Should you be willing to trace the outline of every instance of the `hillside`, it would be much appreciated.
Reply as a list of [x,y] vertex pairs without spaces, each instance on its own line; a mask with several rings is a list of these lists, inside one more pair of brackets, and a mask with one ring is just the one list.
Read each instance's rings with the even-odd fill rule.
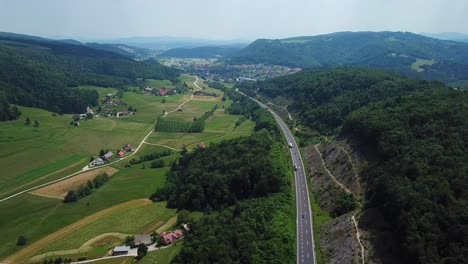
[[229,56],[242,49],[245,45],[231,45],[227,46],[209,46],[190,48],[176,48],[166,51],[159,55],[161,57],[186,58],[216,58]]
[[148,64],[135,61],[127,57],[111,52],[98,50],[82,45],[75,45],[62,42],[21,35],[0,34],[0,93],[4,94],[10,103],[41,108],[60,113],[72,113],[82,111],[89,104],[97,99],[96,95],[90,95],[88,92],[67,88],[84,84],[108,87],[121,87],[127,85],[134,84],[136,78],[161,79],[175,79],[178,74],[176,70],[157,64]]
[[319,135],[326,135],[330,138],[346,138],[362,150],[366,159],[366,164],[362,169],[363,182],[368,188],[365,194],[365,209],[372,208],[381,212],[395,237],[398,256],[405,263],[462,263],[467,253],[466,247],[468,234],[464,225],[468,220],[467,207],[468,146],[466,140],[468,133],[467,105],[468,95],[465,91],[454,90],[440,83],[399,77],[398,75],[375,69],[338,69],[330,71],[304,71],[300,73],[253,84],[243,84],[240,89],[251,94],[256,90],[267,101],[287,103],[289,112],[299,119],[297,124],[304,129],[296,134],[304,144],[312,138],[318,139]]
[[152,51],[148,49],[144,48],[139,48],[122,44],[116,44],[90,43],[86,43],[85,45],[94,49],[112,52],[115,53],[134,59],[142,59],[146,58],[152,54]]
[[407,32],[341,32],[324,35],[271,40],[267,39],[259,39],[232,56],[229,61],[233,63],[263,63],[305,68],[347,66],[366,66],[392,70],[411,76],[417,76],[427,79],[434,79],[445,81],[468,79],[468,44],[459,42],[435,39]]

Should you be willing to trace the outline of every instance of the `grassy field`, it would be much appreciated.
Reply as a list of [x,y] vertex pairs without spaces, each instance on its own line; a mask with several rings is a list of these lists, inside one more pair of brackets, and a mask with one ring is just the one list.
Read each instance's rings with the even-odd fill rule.
[[138,234],[156,222],[168,220],[175,215],[175,209],[167,209],[165,203],[150,203],[150,204],[133,208],[127,208],[99,220],[89,225],[87,225],[51,243],[40,251],[39,254],[54,251],[72,249],[78,248],[87,241],[99,235],[106,233]]
[[76,87],[79,89],[90,90],[96,90],[98,93],[100,99],[104,99],[107,94],[114,94],[118,91],[114,88],[107,88],[95,86],[91,86],[85,85],[87,86],[80,86]]
[[144,264],[169,264],[172,260],[179,252],[182,248],[183,242],[178,242],[176,245],[166,248],[150,252],[140,261],[137,263]]
[[430,60],[428,60],[416,58],[416,61],[411,65],[411,69],[417,72],[423,72],[424,70],[424,69],[420,67],[426,65],[430,66],[433,65],[436,61],[434,59]]
[[[137,109],[137,115],[119,118],[107,118],[101,117],[81,122],[80,127],[70,127],[71,115],[56,115],[39,109],[20,107],[23,114],[20,120],[4,122],[0,122],[0,165],[2,169],[0,176],[0,197],[4,197],[11,193],[76,172],[88,163],[90,156],[97,154],[102,147],[114,151],[128,143],[136,147],[146,134],[153,129],[156,118],[162,114],[163,110],[172,110],[190,97],[186,95],[168,96],[164,104],[157,96],[145,96],[132,92],[125,92],[123,98],[125,102]],[[111,165],[120,171],[98,190],[74,203],[65,204],[60,200],[29,194],[21,195],[0,204],[0,235],[0,260],[23,249],[15,244],[18,236],[24,235],[30,245],[65,227],[124,202],[149,197],[154,191],[165,183],[165,175],[171,163],[179,155],[176,151],[173,155],[163,158],[168,166],[158,169],[150,169],[150,161],[125,168],[128,160]],[[205,132],[195,134],[154,132],[147,141],[151,143],[166,145],[180,149],[184,143],[189,149],[195,147],[200,142],[210,143],[236,137],[249,135],[253,131],[254,123],[248,120],[235,129],[234,124],[241,117],[226,114],[221,105],[207,121]],[[61,238],[48,241],[49,248],[43,251],[65,248],[76,248],[88,238],[101,232],[137,232],[157,223],[158,219],[151,210],[153,204],[145,211],[149,218],[137,216],[143,211],[128,211],[127,215],[142,218],[129,226],[119,220],[126,217],[110,217],[94,228],[92,224],[81,232],[76,232],[62,242],[53,242]],[[167,118],[191,119],[195,116],[199,117],[214,106],[217,102],[189,102],[185,112],[176,112],[169,114]],[[167,148],[145,144],[135,156],[163,150]],[[39,128],[24,125],[24,120],[28,116],[33,122],[37,119],[41,124]],[[195,77],[184,75],[179,78],[188,83],[192,83]],[[98,89],[100,96],[110,92],[109,88]],[[106,229],[108,225],[116,225],[114,230]],[[92,87],[79,87],[83,89],[96,89]],[[164,216],[174,216],[174,211]],[[227,107],[231,102],[223,102]],[[97,251],[91,254],[102,254]]]

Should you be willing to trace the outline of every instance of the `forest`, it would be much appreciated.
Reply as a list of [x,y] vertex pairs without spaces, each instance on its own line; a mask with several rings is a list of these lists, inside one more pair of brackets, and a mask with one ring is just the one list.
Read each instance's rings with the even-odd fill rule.
[[[269,113],[250,100],[242,100],[242,105],[254,103],[250,113],[243,113],[256,122],[255,133],[248,137],[233,139],[211,144],[205,149],[199,148],[191,152],[184,152],[181,158],[173,163],[164,187],[157,190],[150,198],[155,201],[167,200],[168,207],[200,211],[206,213],[199,219],[191,222],[191,229],[187,235],[180,253],[172,263],[291,263],[295,261],[295,220],[294,201],[292,197],[289,158],[287,149],[274,119]],[[236,97],[232,93],[230,98],[238,100],[244,97]]]
[[367,188],[365,208],[378,208],[388,221],[399,242],[402,261],[406,263],[463,263],[468,252],[468,230],[465,225],[468,221],[467,201],[468,195],[468,95],[466,91],[455,90],[440,83],[400,77],[395,74],[378,70],[357,68],[343,68],[334,70],[306,71],[296,74],[254,84],[242,84],[241,89],[252,94],[252,89],[257,89],[260,94],[270,100],[281,98],[289,101],[289,111],[299,118],[302,125],[320,134],[341,138],[346,138],[358,146],[367,156],[368,164],[362,172]]
[[70,88],[80,85],[92,85],[118,88],[128,85],[135,84],[136,78],[166,79],[175,80],[178,75],[178,71],[161,65],[138,62],[116,53],[93,49],[85,46],[69,44],[45,39],[41,40],[32,39],[14,38],[0,35],[0,92],[4,93],[9,103],[40,108],[59,113],[82,113],[87,105],[95,105],[97,94],[91,94],[86,91]]
[[[258,39],[245,48],[229,57],[226,62],[236,64],[267,64],[306,68],[354,66],[372,67],[395,71],[403,75],[447,82],[468,79],[468,44],[466,43],[435,39],[407,32],[339,32],[330,34],[282,39]],[[434,65],[423,65],[423,71],[415,71],[411,67],[418,59],[433,60]]]

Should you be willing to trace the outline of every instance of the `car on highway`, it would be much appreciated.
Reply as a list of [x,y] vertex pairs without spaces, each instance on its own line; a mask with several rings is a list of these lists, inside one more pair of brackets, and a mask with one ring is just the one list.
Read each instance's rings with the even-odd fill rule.
[[289,142],[289,147],[292,148],[293,146],[291,142]]
[[294,164],[294,170],[297,171],[298,167],[297,168],[297,164]]

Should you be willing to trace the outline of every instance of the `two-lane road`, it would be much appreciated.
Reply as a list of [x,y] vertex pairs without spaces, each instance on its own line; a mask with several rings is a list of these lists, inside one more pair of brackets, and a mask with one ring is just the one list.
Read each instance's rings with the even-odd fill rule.
[[[288,127],[279,116],[264,104],[257,100],[249,97],[256,102],[262,107],[268,110],[274,117],[277,122],[280,126],[287,140],[291,145],[290,150],[295,169],[294,173],[295,175],[296,199],[297,215],[296,213],[297,229],[297,264],[307,263],[316,264],[313,235],[312,218],[312,213],[309,196],[307,180],[301,155],[296,142],[291,132]],[[246,95],[241,92],[241,94]]]

